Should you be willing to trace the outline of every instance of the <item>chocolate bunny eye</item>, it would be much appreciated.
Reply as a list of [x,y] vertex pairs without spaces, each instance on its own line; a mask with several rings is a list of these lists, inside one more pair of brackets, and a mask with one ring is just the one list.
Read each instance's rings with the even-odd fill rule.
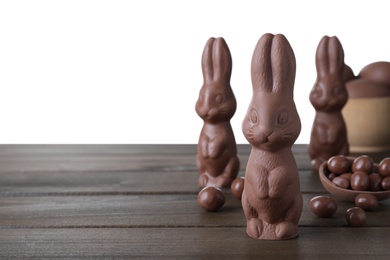
[[318,97],[322,95],[322,89],[320,85],[318,84],[314,87],[313,91],[313,95],[314,97]]
[[251,110],[250,119],[253,124],[257,124],[258,122],[258,117],[257,113],[255,109],[253,109]]
[[283,110],[279,115],[278,120],[278,124],[282,125],[286,123],[288,120],[288,115],[287,111]]

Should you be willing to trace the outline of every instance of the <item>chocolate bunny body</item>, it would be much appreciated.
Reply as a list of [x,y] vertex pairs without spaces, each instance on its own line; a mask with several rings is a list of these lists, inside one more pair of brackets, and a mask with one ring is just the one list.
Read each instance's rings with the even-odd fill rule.
[[291,148],[300,133],[301,127],[300,119],[293,98],[293,92],[296,66],[294,53],[287,39],[282,35],[264,34],[257,43],[252,59],[251,70],[253,90],[253,96],[242,126],[243,133],[252,147],[246,170],[244,189],[242,197],[242,205],[247,221],[247,234],[251,237],[260,239],[275,240],[289,239],[298,235],[298,223],[302,210],[302,196],[300,192],[299,176],[297,166]]
[[321,40],[317,48],[316,59],[317,79],[311,92],[309,98],[316,111],[315,119],[313,123],[309,148],[309,154],[312,160],[312,170],[318,171],[320,164],[335,155],[349,155],[349,146],[347,138],[347,129],[341,111],[348,99],[348,93],[344,81],[346,66],[344,63],[344,54],[342,46],[337,37],[332,37],[324,36]]
[[232,66],[232,61],[229,49],[223,38],[210,38],[205,46],[202,57],[202,68],[204,80],[196,105],[196,113],[205,121],[199,138],[197,156],[197,167],[200,173],[199,182],[200,187],[210,186],[223,187],[228,187],[237,176],[239,169],[239,160],[237,154],[237,150],[236,143],[230,121],[236,110],[236,100],[230,85],[230,81]]

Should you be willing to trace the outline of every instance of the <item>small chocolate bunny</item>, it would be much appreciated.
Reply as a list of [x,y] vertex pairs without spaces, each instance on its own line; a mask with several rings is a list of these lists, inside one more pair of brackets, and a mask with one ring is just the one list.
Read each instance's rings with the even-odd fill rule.
[[344,52],[342,46],[337,37],[324,36],[321,40],[317,48],[316,55],[316,59],[317,79],[312,89],[309,97],[312,104],[316,111],[316,113],[312,128],[310,143],[308,148],[313,171],[317,171],[322,163],[335,155],[349,155],[349,146],[347,138],[347,129],[341,111],[348,99],[348,93],[345,84],[345,78],[349,78],[353,77],[352,71],[346,72],[349,68],[344,63]]
[[239,161],[234,133],[230,124],[230,120],[234,115],[236,108],[236,100],[230,85],[230,80],[232,68],[232,60],[228,46],[223,38],[210,38],[205,46],[202,57],[202,68],[204,80],[196,105],[196,112],[204,121],[198,144],[197,159],[197,167],[200,173],[199,182],[200,187],[212,186],[221,187],[229,187],[234,179],[236,178],[239,170]]
[[242,205],[247,221],[247,234],[251,237],[259,239],[274,240],[290,239],[298,235],[298,224],[302,211],[303,202],[300,187],[298,170],[291,148],[300,133],[301,123],[293,98],[293,93],[296,65],[294,53],[287,39],[282,35],[265,34],[259,39],[253,54],[251,68],[253,91],[253,96],[242,125],[243,133],[252,147],[246,170],[244,189],[242,197]]

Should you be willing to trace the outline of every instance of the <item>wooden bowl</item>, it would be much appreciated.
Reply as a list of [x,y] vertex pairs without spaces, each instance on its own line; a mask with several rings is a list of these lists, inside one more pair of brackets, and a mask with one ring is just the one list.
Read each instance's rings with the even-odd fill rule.
[[389,133],[390,127],[390,86],[377,83],[369,82],[362,80],[355,80],[347,83],[347,86],[349,97],[347,104],[343,108],[342,112],[347,129],[348,139],[351,153],[373,153],[390,151],[390,137]]
[[[322,163],[319,169],[319,175],[321,182],[324,187],[328,192],[341,200],[346,201],[350,201],[354,202],[356,196],[363,193],[367,194],[371,194],[375,196],[378,200],[384,200],[390,198],[390,190],[386,191],[359,191],[348,189],[344,189],[337,186],[328,178],[329,173],[330,173],[327,167],[327,162],[323,162],[325,163]],[[352,161],[356,158],[350,157],[347,158]],[[377,164],[374,165],[378,166]]]

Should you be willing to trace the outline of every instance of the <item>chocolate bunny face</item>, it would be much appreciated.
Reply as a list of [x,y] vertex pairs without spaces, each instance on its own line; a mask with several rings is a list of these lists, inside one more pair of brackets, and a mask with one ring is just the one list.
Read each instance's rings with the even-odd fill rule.
[[265,34],[260,39],[257,44],[252,58],[251,71],[253,90],[253,97],[242,125],[242,129],[245,136],[249,143],[253,146],[262,150],[273,151],[286,147],[290,147],[295,141],[299,135],[301,128],[300,121],[293,98],[293,91],[296,67],[294,54],[291,47],[286,38],[282,35]]
[[348,99],[348,93],[344,81],[344,72],[345,68],[344,59],[344,54],[342,46],[337,37],[324,36],[319,43],[316,54],[316,59],[317,79],[311,92],[309,97],[312,104],[317,111],[323,111],[327,112],[340,111],[346,103]]
[[232,68],[232,58],[228,47],[223,38],[210,38],[205,46],[202,57],[202,70],[204,79],[204,83],[200,91],[198,100],[196,104],[196,112],[201,118],[207,122],[214,123],[225,121],[231,119],[235,112],[236,108],[236,100],[230,85],[230,80]]

